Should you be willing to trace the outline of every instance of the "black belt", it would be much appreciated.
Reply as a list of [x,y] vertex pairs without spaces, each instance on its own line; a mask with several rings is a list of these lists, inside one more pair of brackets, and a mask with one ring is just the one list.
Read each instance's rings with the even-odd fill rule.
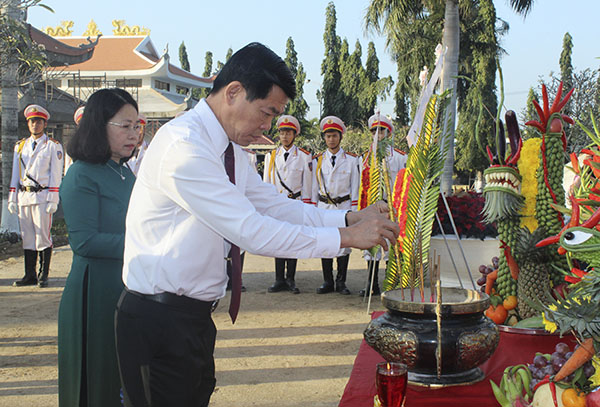
[[329,204],[333,204],[337,205],[341,203],[351,199],[349,194],[347,195],[330,199],[326,196],[322,195],[319,195],[319,201]]
[[295,193],[288,193],[287,197],[291,199],[295,199],[297,198],[301,195],[301,191],[299,191]]
[[218,300],[210,302],[199,300],[184,296],[182,296],[167,292],[155,294],[144,294],[126,289],[127,293],[131,294],[140,298],[179,308],[186,311],[190,311],[196,313],[212,313],[216,308],[218,304]]
[[19,185],[19,189],[20,191],[31,192],[35,192],[35,193],[48,189],[48,187],[34,186],[29,186]]

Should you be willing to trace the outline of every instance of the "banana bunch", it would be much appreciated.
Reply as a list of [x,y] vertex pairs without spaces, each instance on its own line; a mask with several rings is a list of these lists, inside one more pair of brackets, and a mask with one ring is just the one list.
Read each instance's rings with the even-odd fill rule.
[[499,385],[490,380],[490,383],[495,397],[501,407],[520,407],[529,405],[529,401],[534,397],[530,387],[532,376],[531,372],[526,365],[508,366],[504,371],[503,376]]

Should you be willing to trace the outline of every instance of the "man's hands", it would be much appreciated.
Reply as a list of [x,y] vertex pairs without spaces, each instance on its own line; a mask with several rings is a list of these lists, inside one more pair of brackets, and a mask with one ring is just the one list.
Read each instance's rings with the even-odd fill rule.
[[388,209],[387,204],[383,201],[378,201],[373,204],[362,210],[357,212],[348,212],[346,218],[348,222],[348,226],[352,226],[354,224],[366,219],[373,217],[377,217],[383,213],[389,220]]
[[13,214],[13,215],[17,213],[17,204],[14,202],[8,202],[8,206],[7,208],[9,212],[9,213]]
[[344,228],[340,228],[341,243],[341,247],[352,247],[360,249],[369,249],[380,244],[384,250],[388,250],[388,242],[395,242],[399,233],[399,228],[398,224],[389,220],[388,209],[387,204],[381,200],[363,210],[356,212],[349,212],[347,215],[348,227]]

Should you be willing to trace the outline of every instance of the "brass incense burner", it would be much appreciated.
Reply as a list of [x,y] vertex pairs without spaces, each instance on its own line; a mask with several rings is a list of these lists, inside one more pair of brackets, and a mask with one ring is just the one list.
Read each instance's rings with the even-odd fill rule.
[[[397,361],[406,364],[409,370],[408,379],[411,384],[435,387],[470,384],[482,380],[485,374],[478,367],[492,355],[499,343],[499,332],[497,326],[482,313],[489,307],[489,297],[485,294],[474,290],[442,287],[441,292],[441,301],[421,302],[418,292],[413,291],[415,299],[411,301],[411,290],[407,288],[388,291],[382,294],[382,302],[388,311],[370,322],[364,332],[365,341],[387,361]],[[438,320],[441,320],[441,329],[438,330]]]

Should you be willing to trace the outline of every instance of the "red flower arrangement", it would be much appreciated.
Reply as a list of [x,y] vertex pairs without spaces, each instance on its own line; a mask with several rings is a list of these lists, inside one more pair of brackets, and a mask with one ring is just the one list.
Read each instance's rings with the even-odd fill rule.
[[[469,191],[446,197],[449,206],[460,238],[478,238],[482,240],[486,237],[496,237],[498,234],[495,224],[488,224],[483,221],[482,211],[485,201],[482,194]],[[438,203],[438,209],[437,213],[439,217],[446,235],[454,235],[453,229],[441,196],[440,195]],[[436,220],[433,225],[433,235],[441,235],[438,225]]]

